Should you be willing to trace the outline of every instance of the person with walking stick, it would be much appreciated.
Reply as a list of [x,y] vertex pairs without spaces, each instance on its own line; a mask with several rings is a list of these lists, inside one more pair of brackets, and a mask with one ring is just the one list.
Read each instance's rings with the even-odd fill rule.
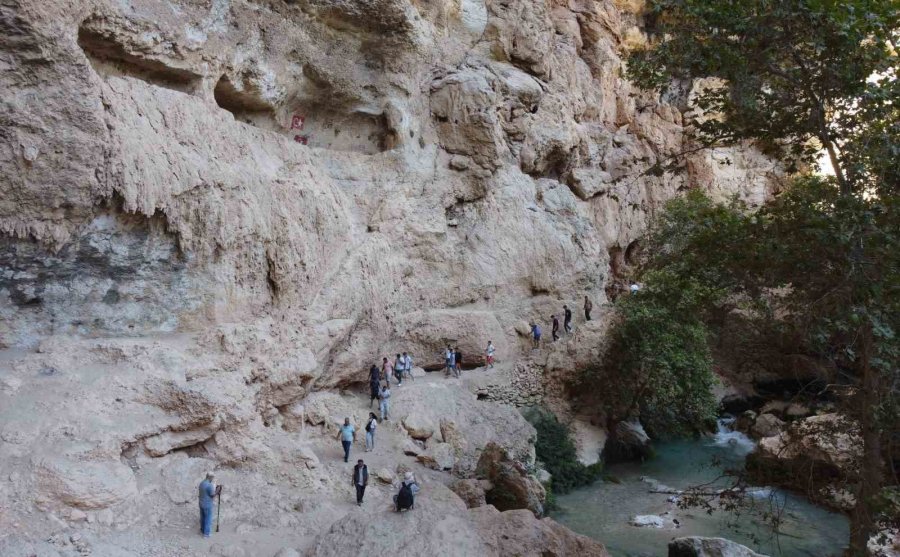
[[222,487],[213,484],[214,476],[213,472],[208,472],[199,486],[199,503],[201,532],[204,538],[209,538],[211,534],[214,502],[216,496],[220,495]]

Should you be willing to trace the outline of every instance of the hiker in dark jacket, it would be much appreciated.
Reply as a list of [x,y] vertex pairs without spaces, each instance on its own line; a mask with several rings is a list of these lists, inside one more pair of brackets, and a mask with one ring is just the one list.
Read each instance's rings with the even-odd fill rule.
[[377,366],[373,365],[369,370],[370,378],[369,376],[370,386],[370,409],[373,401],[379,400],[380,382],[380,371]]
[[564,305],[564,326],[566,333],[571,334],[573,329],[572,328],[572,312],[570,308],[566,305]]
[[558,319],[555,315],[551,315],[552,323],[552,340],[555,341],[559,339],[559,323]]
[[352,482],[356,489],[357,506],[361,506],[363,502],[364,493],[369,480],[368,469],[363,460],[364,459],[359,459],[356,466],[353,469]]
[[458,345],[455,350],[456,377],[461,377],[462,354]]

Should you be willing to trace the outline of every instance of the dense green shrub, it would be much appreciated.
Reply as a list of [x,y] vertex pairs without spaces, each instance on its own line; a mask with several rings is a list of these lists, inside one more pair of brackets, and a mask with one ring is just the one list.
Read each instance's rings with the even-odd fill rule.
[[[578,461],[576,449],[566,426],[559,422],[555,415],[548,411],[540,408],[533,408],[525,413],[525,417],[537,429],[537,440],[535,445],[537,459],[543,463],[544,467],[551,475],[551,493],[565,493],[573,489],[591,484],[600,477],[602,470],[602,463],[586,466]],[[547,499],[552,500],[552,496]]]

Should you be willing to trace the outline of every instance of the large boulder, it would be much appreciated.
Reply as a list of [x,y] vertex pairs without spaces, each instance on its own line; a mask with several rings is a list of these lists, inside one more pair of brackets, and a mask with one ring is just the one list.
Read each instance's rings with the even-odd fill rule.
[[733,422],[733,430],[748,433],[757,419],[757,413],[752,410],[746,410],[739,415]]
[[691,537],[675,538],[668,546],[668,557],[767,557],[748,548],[735,542],[721,538]]
[[619,422],[606,440],[603,455],[606,462],[617,462],[633,460],[642,460],[652,454],[651,441],[640,422],[636,419]]
[[780,434],[786,426],[785,422],[773,414],[762,414],[755,420],[749,430],[750,435],[757,439],[774,436]]
[[500,510],[527,509],[539,517],[543,514],[546,495],[545,488],[537,479],[529,474],[522,464],[510,458],[509,453],[499,446],[491,442],[481,454],[475,473],[480,478],[488,480],[492,488],[486,491],[486,501]]
[[854,499],[844,488],[848,479],[856,475],[862,456],[862,444],[855,421],[837,414],[825,414],[799,420],[780,433],[760,439],[757,451],[748,456],[747,469],[753,482],[762,485],[779,485],[804,491],[820,503],[838,509],[845,509],[852,507]]
[[451,490],[459,496],[466,504],[467,508],[474,508],[486,505],[486,489],[490,489],[490,483],[485,480],[471,479],[462,479],[457,481],[451,486]]
[[431,437],[437,428],[436,424],[432,421],[430,416],[412,412],[403,417],[401,420],[402,425],[409,435],[414,439],[425,441]]
[[836,470],[841,473],[846,473],[856,469],[861,457],[862,444],[858,433],[858,427],[852,420],[838,414],[824,414],[803,419],[795,423],[784,432],[761,440],[759,445],[758,458],[776,462],[806,462]]
[[583,419],[574,419],[571,425],[573,432],[573,436],[577,451],[577,457],[580,462],[585,465],[591,465],[599,462],[601,453],[603,451],[607,437],[606,431],[598,427]]

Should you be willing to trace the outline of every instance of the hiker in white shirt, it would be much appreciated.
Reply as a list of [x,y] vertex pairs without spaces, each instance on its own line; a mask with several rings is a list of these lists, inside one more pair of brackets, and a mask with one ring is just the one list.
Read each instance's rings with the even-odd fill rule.
[[487,347],[485,351],[486,359],[486,363],[490,368],[494,368],[494,360],[495,348],[491,341],[489,341]]

